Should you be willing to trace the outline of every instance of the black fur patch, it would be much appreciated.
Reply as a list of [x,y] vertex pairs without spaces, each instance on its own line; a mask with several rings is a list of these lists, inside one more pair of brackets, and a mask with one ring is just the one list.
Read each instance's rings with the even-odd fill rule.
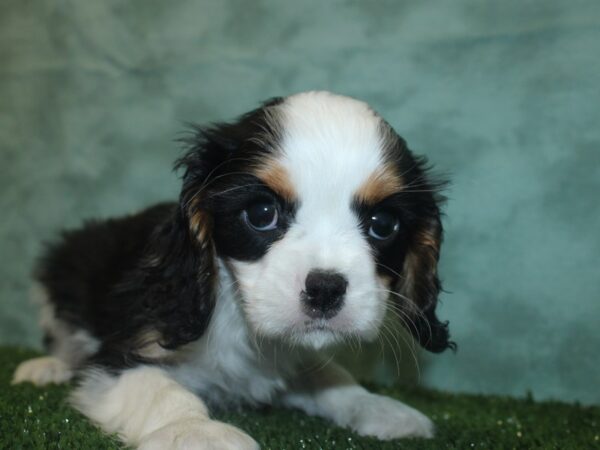
[[143,360],[139,353],[139,336],[149,330],[155,331],[160,345],[169,350],[198,338],[207,326],[214,303],[212,285],[215,274],[213,255],[206,251],[200,252],[197,243],[192,238],[179,208],[174,204],[163,204],[148,209],[136,215],[102,222],[89,222],[80,230],[65,232],[61,242],[51,247],[42,260],[36,276],[47,288],[57,316],[77,328],[82,328],[103,342],[96,358],[109,366],[119,366]]
[[[214,219],[214,241],[219,255],[242,261],[254,261],[259,259],[267,252],[270,245],[275,241],[283,237],[293,219],[296,209],[296,204],[286,201],[275,194],[258,179],[248,175],[243,175],[236,178],[236,182],[221,191],[211,195],[206,201],[206,207]],[[268,202],[276,205],[279,219],[277,228],[271,231],[258,232],[253,230],[244,222],[241,212],[255,202]]]

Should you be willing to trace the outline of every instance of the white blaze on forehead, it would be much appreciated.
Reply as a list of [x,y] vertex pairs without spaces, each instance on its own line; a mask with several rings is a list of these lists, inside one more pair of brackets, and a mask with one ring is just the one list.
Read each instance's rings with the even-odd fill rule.
[[329,208],[345,206],[347,210],[353,197],[362,184],[382,163],[382,137],[380,131],[381,119],[371,110],[367,104],[354,99],[325,92],[308,92],[289,97],[278,107],[282,129],[282,138],[280,145],[283,154],[281,162],[287,169],[302,204],[311,203],[318,203]]

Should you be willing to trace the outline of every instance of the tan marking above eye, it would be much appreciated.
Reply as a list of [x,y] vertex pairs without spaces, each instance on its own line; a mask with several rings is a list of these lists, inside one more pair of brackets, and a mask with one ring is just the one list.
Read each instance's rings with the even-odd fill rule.
[[276,160],[270,159],[272,160],[267,160],[258,165],[254,171],[255,175],[277,194],[287,201],[293,201],[297,198],[297,194],[291,182],[287,169]]
[[387,164],[380,167],[370,174],[366,181],[360,187],[356,193],[356,198],[361,202],[367,204],[376,204],[393,194],[397,193],[403,190],[403,180],[397,173],[393,166]]

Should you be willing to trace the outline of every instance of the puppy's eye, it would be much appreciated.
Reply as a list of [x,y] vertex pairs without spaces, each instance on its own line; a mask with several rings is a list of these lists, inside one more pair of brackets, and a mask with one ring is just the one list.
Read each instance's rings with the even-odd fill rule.
[[257,231],[268,231],[276,229],[278,224],[278,218],[279,220],[277,209],[275,205],[271,203],[261,202],[252,205],[243,211],[242,214],[243,219],[249,227]]
[[370,227],[367,234],[375,239],[380,240],[388,240],[397,234],[400,224],[397,216],[387,211],[376,211],[371,215],[370,222]]

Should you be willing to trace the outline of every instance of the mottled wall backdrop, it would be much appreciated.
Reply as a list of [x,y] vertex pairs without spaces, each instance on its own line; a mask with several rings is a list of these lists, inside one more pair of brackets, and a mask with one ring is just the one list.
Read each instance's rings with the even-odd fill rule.
[[327,89],[367,100],[389,120],[417,152],[426,153],[439,170],[451,175],[442,268],[446,289],[440,314],[449,319],[460,352],[424,358],[421,379],[425,384],[451,390],[523,394],[530,389],[535,397],[599,402],[600,231],[600,1],[527,1],[319,1],[229,0],[164,2],[140,0],[99,2],[2,0],[0,10],[0,342],[39,345],[33,307],[28,304],[29,270],[42,241],[52,237],[60,227],[80,224],[83,218],[121,214],[176,195],[178,183],[169,166],[179,151],[175,142],[186,121],[203,122],[228,119],[255,106],[260,99],[311,89]]

